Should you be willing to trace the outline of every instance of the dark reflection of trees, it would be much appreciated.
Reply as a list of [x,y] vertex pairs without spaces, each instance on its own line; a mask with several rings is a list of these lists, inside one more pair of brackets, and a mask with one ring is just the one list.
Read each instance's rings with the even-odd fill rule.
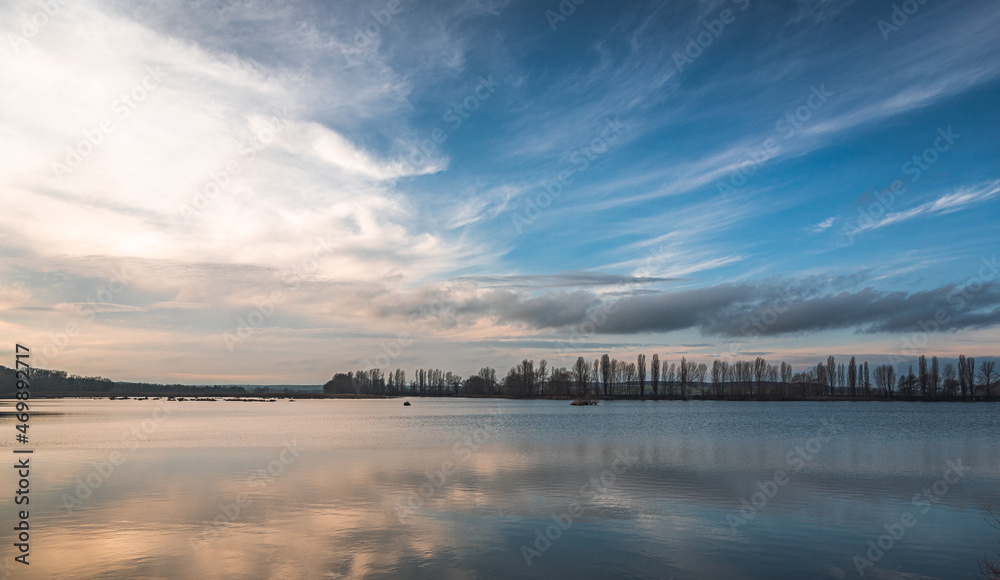
[[[988,580],[1000,580],[1000,561],[986,558],[979,560],[981,576]],[[986,508],[991,520],[990,525],[995,529],[1000,531],[1000,516],[990,508]]]

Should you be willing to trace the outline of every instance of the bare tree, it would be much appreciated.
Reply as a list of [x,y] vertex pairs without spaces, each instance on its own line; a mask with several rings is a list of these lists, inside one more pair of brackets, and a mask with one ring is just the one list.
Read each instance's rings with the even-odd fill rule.
[[875,367],[874,375],[876,387],[884,392],[887,397],[891,398],[891,394],[895,381],[895,370],[892,365],[884,364]]
[[991,399],[991,388],[996,378],[994,370],[994,361],[984,361],[979,370],[980,384],[983,388],[986,402]]
[[570,372],[564,368],[555,368],[551,372],[546,393],[550,393],[559,396],[568,396],[573,382],[573,378]]
[[698,363],[694,368],[692,374],[694,381],[698,383],[702,398],[704,398],[704,387],[708,368],[705,363]]
[[960,355],[958,362],[958,378],[962,400],[965,400],[968,388],[967,379],[967,370],[966,372],[967,363],[965,355]]
[[581,356],[577,358],[577,359],[573,367],[573,380],[578,395],[586,397],[588,394],[588,386],[590,379],[590,367],[586,360]]
[[828,356],[826,368],[826,377],[831,397],[835,395],[834,389],[836,381],[836,368],[835,357],[831,355],[832,356]]
[[714,397],[721,400],[724,396],[724,386],[728,373],[728,362],[717,359],[712,362],[711,376],[714,392]]
[[792,379],[793,373],[792,366],[783,361],[780,363],[780,376],[781,384],[780,388],[781,390],[780,395],[783,400],[785,397],[788,386]]
[[520,366],[519,384],[517,390],[518,396],[523,397],[530,397],[535,391],[535,382],[538,375],[534,368],[534,363],[532,360],[524,359]]
[[445,391],[446,383],[446,377],[444,371],[435,368],[434,373],[434,378],[438,396],[443,396]]
[[535,390],[532,394],[538,395],[542,393],[545,389],[548,374],[547,367],[547,361],[543,359],[539,361],[539,362],[536,374],[535,383]]
[[384,379],[385,375],[383,371],[379,369],[372,369],[369,371],[370,391],[371,393],[380,395],[384,394],[385,384]]
[[480,370],[478,376],[484,380],[489,390],[492,394],[499,394],[499,386],[495,369],[491,367],[485,367]]
[[659,398],[659,393],[658,386],[659,388],[661,366],[658,354],[654,353],[651,360],[651,384],[655,400]]
[[600,371],[604,394],[605,396],[609,396],[609,391],[612,371],[611,364],[611,360],[608,354],[603,354],[600,360]]
[[927,363],[925,355],[920,355],[918,358],[918,373],[920,392],[922,397],[926,397],[928,388]]
[[928,376],[928,391],[929,395],[932,399],[936,399],[938,396],[938,390],[940,381],[939,374],[939,364],[936,356],[932,356],[930,370]]
[[644,391],[646,379],[646,356],[640,353],[637,358],[637,371],[639,386],[639,395],[640,397],[644,396]]
[[636,363],[630,363],[624,364],[623,362],[623,375],[626,393],[630,396],[634,396],[635,392],[635,381],[638,374],[638,371]]
[[943,387],[946,397],[953,400],[956,396],[956,392],[959,384],[955,367],[952,363],[946,363],[943,369]]
[[674,397],[675,382],[677,378],[677,370],[676,363],[670,363],[667,374],[668,398],[672,400]]
[[[763,383],[767,369],[767,363],[765,359],[757,356],[753,364],[753,373],[758,392],[758,396],[763,396]],[[751,391],[751,397],[753,394]]]
[[611,362],[611,374],[612,376],[611,393],[614,394],[619,391],[622,380],[623,369],[623,363],[612,357]]
[[782,360],[781,367],[781,379],[783,383],[790,383],[792,378],[793,373],[793,369],[791,365],[786,363]]
[[721,377],[719,387],[719,398],[728,398],[727,388],[727,384],[731,382],[733,370],[732,367],[728,361],[720,361],[720,373]]
[[960,386],[962,400],[965,400],[967,391],[973,401],[975,399],[975,359],[971,357],[966,357],[960,354],[959,361],[958,375]]
[[908,368],[908,372],[906,376],[905,386],[906,394],[912,397],[916,392],[919,386],[919,382],[917,376],[913,372],[913,368],[911,364]]
[[488,367],[483,367],[476,375],[472,375],[462,382],[461,390],[463,394],[482,395],[487,395],[496,394],[497,390],[495,369]]
[[460,391],[463,380],[461,376],[455,373],[449,371],[446,374],[445,380],[448,387],[450,387],[452,395],[458,395]]
[[681,388],[681,394],[684,399],[687,400],[687,394],[688,372],[689,367],[685,357],[682,357],[679,370],[680,375],[679,379]]
[[827,383],[827,366],[822,363],[818,363],[816,369],[816,381],[819,386],[825,391]]
[[857,396],[857,387],[858,371],[855,357],[852,356],[849,362],[848,371],[848,379],[850,395],[852,398]]
[[749,391],[752,396],[752,387],[751,383],[753,374],[753,364],[749,361],[736,361],[734,371],[734,377],[739,389],[740,397],[746,397]]
[[[772,385],[772,389],[777,388],[779,376],[779,369],[778,365],[768,365],[767,376],[767,382]],[[781,393],[781,397],[784,398],[784,393],[782,388]]]
[[[986,580],[1000,580],[1000,562],[988,560],[984,558],[979,559],[980,575]],[[1000,516],[987,506],[986,510],[991,520],[989,525],[1000,532]]]
[[975,371],[975,359],[969,356],[966,360],[966,379],[970,394],[971,400],[975,401],[975,383],[974,379],[976,374]]

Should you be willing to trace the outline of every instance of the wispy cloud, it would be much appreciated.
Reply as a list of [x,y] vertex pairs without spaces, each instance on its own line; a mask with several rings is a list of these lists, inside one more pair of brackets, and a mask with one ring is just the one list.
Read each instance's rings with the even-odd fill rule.
[[815,225],[812,229],[813,232],[821,232],[828,229],[833,226],[836,220],[836,217],[831,217]]
[[473,276],[457,278],[461,281],[471,281],[482,287],[541,288],[569,287],[617,286],[650,284],[679,281],[677,278],[623,276],[619,275],[588,272],[565,272],[560,274],[544,275]]
[[900,223],[920,217],[949,214],[984,203],[1000,195],[1000,180],[991,183],[981,184],[976,186],[966,187],[942,196],[937,199],[904,211],[888,213],[880,219],[860,223],[856,232],[872,230]]

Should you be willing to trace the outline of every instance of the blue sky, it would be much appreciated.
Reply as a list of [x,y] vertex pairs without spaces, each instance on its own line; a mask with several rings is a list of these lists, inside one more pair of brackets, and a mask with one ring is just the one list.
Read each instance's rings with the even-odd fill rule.
[[996,354],[1000,299],[996,259],[1000,210],[1000,42],[1000,8],[989,2],[756,2],[503,2],[261,2],[253,0],[45,3],[17,0],[4,5],[0,22],[0,177],[5,210],[0,217],[0,333],[33,346],[43,366],[124,379],[205,383],[319,383],[340,369],[438,367],[469,374],[488,364],[502,369],[526,356],[565,366],[578,356],[657,354],[666,359],[764,356],[803,367],[828,356],[905,357],[924,351],[944,356]]

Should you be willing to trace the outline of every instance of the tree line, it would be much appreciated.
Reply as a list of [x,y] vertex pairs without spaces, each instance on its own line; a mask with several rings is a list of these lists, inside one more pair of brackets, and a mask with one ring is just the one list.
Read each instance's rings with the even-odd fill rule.
[[833,355],[812,367],[797,372],[785,361],[774,364],[759,356],[752,360],[714,360],[711,366],[682,357],[678,362],[667,362],[654,353],[648,360],[645,354],[639,354],[634,362],[619,360],[606,354],[592,361],[579,356],[571,368],[549,368],[547,361],[526,359],[509,369],[506,375],[499,379],[495,369],[487,367],[468,377],[438,369],[418,369],[409,380],[403,368],[387,372],[375,368],[336,374],[324,386],[325,393],[351,393],[390,396],[487,396],[518,398],[545,397],[570,398],[641,399],[791,400],[828,399],[989,401],[998,378],[993,360],[988,360],[977,366],[974,358],[960,355],[957,368],[952,362],[940,366],[937,356],[918,358],[916,372],[911,364],[906,373],[897,373],[895,365],[883,364],[873,366],[852,356],[847,362],[838,362]]
[[[83,376],[70,374],[65,371],[36,368],[30,370],[30,380],[32,392],[43,394],[89,395],[120,394],[172,394],[177,393],[203,395],[216,394],[227,395],[246,394],[246,389],[241,386],[193,386],[178,384],[158,384],[118,381],[102,377]],[[15,386],[17,377],[14,369],[0,365],[0,397],[12,396],[16,391]]]

